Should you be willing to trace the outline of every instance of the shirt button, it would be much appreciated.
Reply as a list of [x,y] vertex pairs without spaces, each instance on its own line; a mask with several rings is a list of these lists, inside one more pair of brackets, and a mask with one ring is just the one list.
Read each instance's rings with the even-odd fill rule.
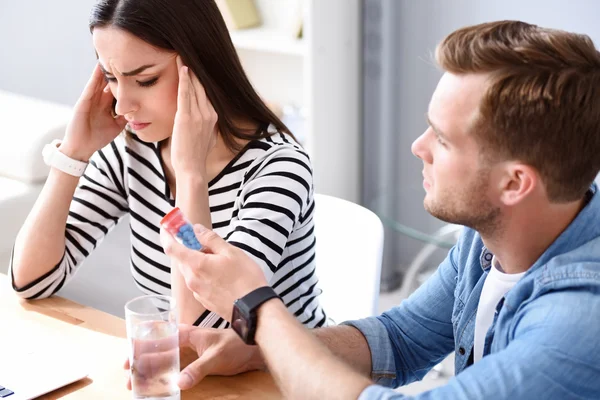
[[459,349],[459,353],[460,355],[464,355],[466,351],[465,351],[464,347],[460,347]]

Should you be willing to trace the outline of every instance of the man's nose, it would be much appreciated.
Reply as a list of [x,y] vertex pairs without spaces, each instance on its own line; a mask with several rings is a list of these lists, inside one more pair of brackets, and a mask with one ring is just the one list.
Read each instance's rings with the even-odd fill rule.
[[430,158],[427,143],[427,139],[426,137],[427,131],[422,134],[412,143],[411,148],[412,153],[417,157],[422,160],[426,162],[430,162]]

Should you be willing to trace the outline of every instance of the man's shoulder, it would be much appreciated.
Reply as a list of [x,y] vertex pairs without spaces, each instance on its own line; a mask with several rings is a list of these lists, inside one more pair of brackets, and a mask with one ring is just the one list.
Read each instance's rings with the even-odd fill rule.
[[540,268],[536,278],[539,284],[550,287],[554,289],[570,287],[577,287],[594,285],[600,293],[600,236],[578,247],[554,256]]
[[[531,304],[539,315],[542,309],[555,316],[560,316],[562,323],[570,320],[569,324],[575,324],[574,318],[579,318],[578,313],[585,309],[589,312],[594,309],[600,310],[600,281],[600,238],[596,238],[580,246],[559,253],[531,268],[506,298],[506,304],[516,309],[522,304]],[[523,308],[524,313],[528,308]]]

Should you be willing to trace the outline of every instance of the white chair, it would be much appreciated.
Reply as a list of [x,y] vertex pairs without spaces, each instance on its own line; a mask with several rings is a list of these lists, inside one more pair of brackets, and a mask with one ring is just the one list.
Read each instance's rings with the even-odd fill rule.
[[322,290],[321,303],[326,313],[335,323],[368,317],[378,314],[378,303],[384,240],[384,232],[382,222],[372,211],[354,203],[327,195],[315,194],[315,205],[316,262],[319,286]]
[[0,139],[3,145],[0,149],[0,219],[2,223],[0,230],[0,273],[6,273],[13,244],[17,233],[38,196],[46,179],[49,169],[43,162],[41,154],[43,146],[54,139],[64,137],[64,131],[71,115],[71,107],[0,90]]

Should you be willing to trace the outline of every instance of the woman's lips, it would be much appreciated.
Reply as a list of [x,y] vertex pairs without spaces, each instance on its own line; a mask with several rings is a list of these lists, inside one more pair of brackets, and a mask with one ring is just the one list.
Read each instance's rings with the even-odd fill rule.
[[145,123],[129,122],[130,127],[135,131],[138,131],[143,129],[150,125],[150,123]]

